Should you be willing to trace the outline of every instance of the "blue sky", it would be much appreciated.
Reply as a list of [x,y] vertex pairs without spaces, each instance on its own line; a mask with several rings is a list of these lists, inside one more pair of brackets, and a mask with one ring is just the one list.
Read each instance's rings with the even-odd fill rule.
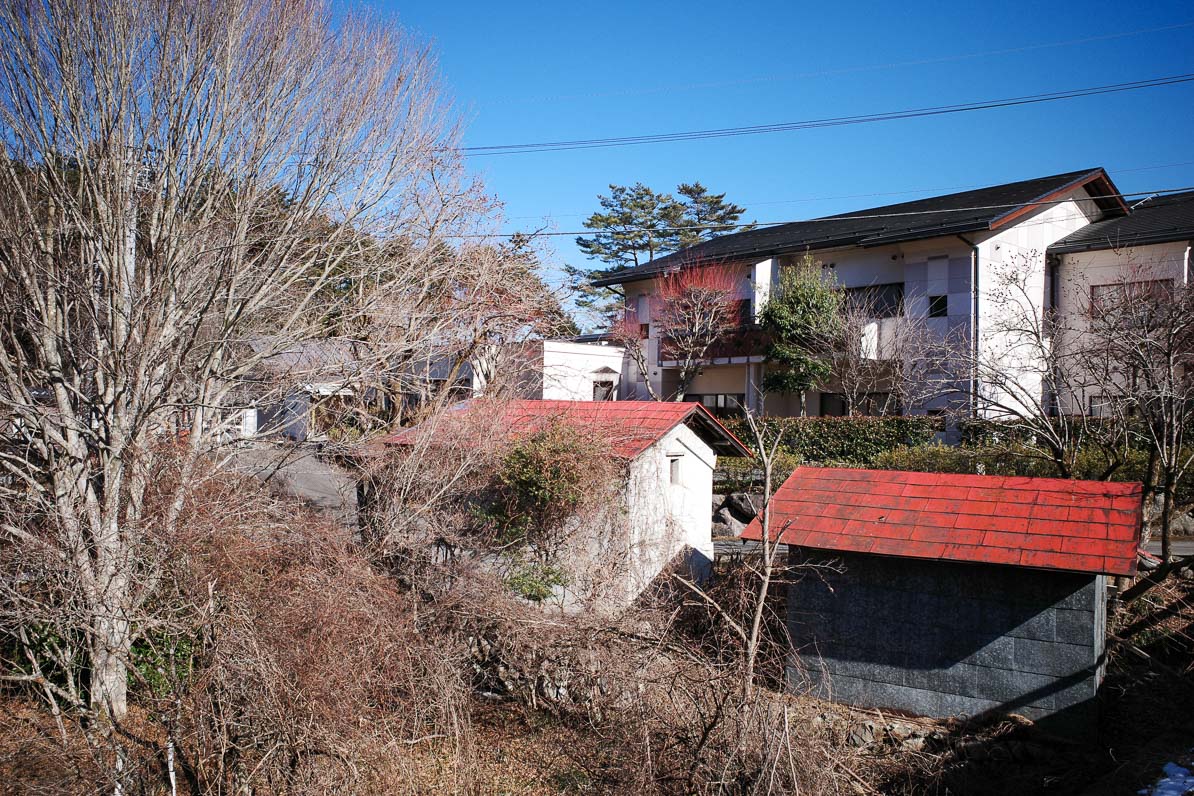
[[[1194,72],[1194,7],[1187,2],[921,3],[641,3],[561,4],[370,0],[370,4],[434,45],[446,84],[467,121],[466,146],[669,132],[790,121],[1001,98]],[[846,211],[960,189],[1103,165],[1124,192],[1194,186],[1194,82],[1179,85],[1023,107],[829,129],[618,148],[470,158],[470,165],[505,204],[509,229],[577,230],[609,183],[643,182],[661,190],[695,179],[747,207],[749,220],[782,221]],[[556,262],[585,263],[570,237],[552,240]]]

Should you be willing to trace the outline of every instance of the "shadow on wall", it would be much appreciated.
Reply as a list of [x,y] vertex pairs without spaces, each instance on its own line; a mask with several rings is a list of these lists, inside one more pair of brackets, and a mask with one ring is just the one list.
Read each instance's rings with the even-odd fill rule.
[[[1096,695],[1104,664],[1105,584],[1101,576],[986,565],[841,553],[842,571],[818,569],[819,577],[801,577],[790,585],[788,623],[797,662],[789,668],[789,686],[852,705],[902,710],[919,715],[978,717],[1015,712],[1058,734],[1089,738],[1097,734]],[[794,550],[794,564],[806,560]]]

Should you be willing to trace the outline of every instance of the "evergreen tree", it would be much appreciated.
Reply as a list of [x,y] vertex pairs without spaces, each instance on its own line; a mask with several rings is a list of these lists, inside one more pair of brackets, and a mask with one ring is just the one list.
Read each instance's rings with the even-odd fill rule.
[[832,374],[834,345],[842,317],[842,295],[822,273],[819,263],[809,254],[799,263],[781,270],[779,283],[760,313],[760,324],[771,340],[765,355],[768,364],[762,386],[765,391],[799,395],[802,416],[804,412],[807,391],[825,382]]
[[631,267],[653,260],[656,256],[677,250],[680,239],[679,230],[684,222],[684,206],[669,194],[659,193],[640,183],[630,187],[610,185],[611,195],[598,197],[603,210],[591,215],[584,223],[585,228],[595,231],[591,237],[577,236],[576,243],[587,256],[615,267]]
[[745,210],[741,207],[725,201],[725,194],[712,194],[698,182],[680,185],[677,190],[684,199],[678,199],[671,194],[657,192],[641,183],[630,186],[610,185],[610,194],[599,196],[601,210],[589,216],[583,225],[594,234],[576,237],[576,243],[587,256],[604,264],[605,268],[587,269],[569,265],[564,267],[575,292],[575,304],[582,309],[594,312],[610,322],[620,309],[617,292],[606,288],[593,288],[590,283],[594,279],[620,269],[644,264],[658,257],[738,229],[735,224]]
[[723,234],[746,231],[754,228],[754,224],[738,225],[738,221],[746,209],[725,200],[726,193],[712,194],[699,182],[678,185],[677,191],[682,197],[684,226],[687,227],[678,235],[681,248],[712,239]]

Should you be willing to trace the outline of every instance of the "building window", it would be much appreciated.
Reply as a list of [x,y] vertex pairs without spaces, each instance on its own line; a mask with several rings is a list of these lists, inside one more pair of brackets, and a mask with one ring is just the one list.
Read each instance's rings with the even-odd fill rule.
[[948,297],[945,295],[929,296],[929,317],[935,318],[946,317],[948,314]]
[[843,291],[847,307],[865,313],[869,318],[887,318],[896,317],[903,314],[904,283],[891,283],[861,287],[845,288]]
[[645,340],[649,338],[650,325],[642,322],[639,326],[639,339]]
[[681,456],[671,456],[669,459],[669,473],[670,483],[674,485],[679,485],[681,482]]
[[685,396],[684,401],[701,403],[712,415],[719,417],[731,417],[740,413],[745,403],[746,394],[701,394],[689,393]]
[[615,382],[611,380],[593,381],[593,401],[605,401],[614,400],[615,394]]
[[1102,395],[1092,395],[1088,397],[1088,416],[1095,417],[1107,417],[1112,416],[1112,407],[1109,399]]
[[1155,303],[1163,303],[1173,299],[1173,279],[1167,279],[1130,282],[1121,282],[1103,285],[1091,285],[1090,290],[1090,306],[1092,312],[1103,311],[1111,311],[1129,307],[1140,302]]

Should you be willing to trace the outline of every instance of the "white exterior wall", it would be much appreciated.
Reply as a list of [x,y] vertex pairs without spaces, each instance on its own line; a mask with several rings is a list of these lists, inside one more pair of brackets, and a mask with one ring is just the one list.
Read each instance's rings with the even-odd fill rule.
[[[645,385],[649,380],[657,394],[662,388],[662,371],[658,363],[658,338],[653,328],[650,338],[641,340],[639,344],[647,351],[648,373],[644,376],[630,357],[626,358],[623,367],[623,398],[631,400],[650,400],[651,396]],[[651,324],[652,298],[658,288],[655,279],[625,284],[625,305],[627,313],[635,313],[637,322],[641,324]]]
[[[629,523],[627,549],[626,597],[628,602],[634,599],[681,553],[690,548],[689,569],[697,574],[706,574],[713,559],[713,547],[711,535],[711,504],[716,456],[710,447],[686,425],[680,425],[630,462],[626,495]],[[670,462],[673,457],[679,461],[680,475],[678,484],[671,483]]]
[[[1191,242],[1180,241],[1129,248],[1063,254],[1057,265],[1056,308],[1067,336],[1059,343],[1064,346],[1066,340],[1079,339],[1086,329],[1092,287],[1130,282],[1171,279],[1176,286],[1189,286],[1191,261]],[[1063,396],[1063,412],[1082,412],[1088,409],[1090,395],[1083,394],[1076,396]],[[1070,382],[1076,392],[1086,392],[1082,374],[1072,372]],[[1066,366],[1065,347],[1059,350],[1061,365]]]
[[[653,316],[655,299],[658,289],[658,280],[642,280],[624,285],[626,311],[636,313],[638,323],[650,324],[649,338],[639,343],[647,349],[648,377],[657,396],[665,394],[663,369],[660,365],[660,349],[661,337]],[[733,299],[740,301],[748,300],[752,302],[752,315],[756,314],[761,306],[758,302],[764,300],[776,271],[778,260],[769,259],[749,268],[740,269],[735,281],[738,287]],[[651,400],[637,366],[627,357],[623,371],[624,399]],[[749,392],[744,383],[732,392]],[[746,363],[747,357],[735,358],[734,364]],[[730,358],[716,364],[730,364]],[[760,279],[763,285],[760,289]]]
[[615,381],[615,396],[620,395],[619,388],[623,371],[624,348],[617,346],[559,341],[543,341],[542,400],[592,401],[594,383],[598,381]]
[[1126,281],[1141,281],[1173,278],[1177,286],[1187,284],[1191,242],[1182,241],[1129,248],[1092,251],[1062,255],[1058,268],[1057,310],[1065,316],[1080,316],[1087,311],[1092,286],[1114,284]]
[[[1044,377],[1048,364],[1042,357],[1038,346],[1026,343],[1026,337],[1006,333],[1009,328],[1023,328],[1023,319],[1029,317],[1042,324],[1048,298],[1046,250],[1053,243],[1098,219],[1100,212],[1084,189],[1079,189],[1063,200],[1017,220],[1008,228],[988,234],[978,241],[979,269],[978,305],[978,357],[987,368],[1000,370],[1008,384],[1014,383],[1015,390],[980,383],[986,405],[998,403],[1026,412],[1036,411],[1025,396],[1033,395],[1039,402],[1044,386]],[[1025,288],[1013,295],[1004,287],[1009,280],[1015,280]],[[1002,412],[986,408],[984,414],[993,418]]]

